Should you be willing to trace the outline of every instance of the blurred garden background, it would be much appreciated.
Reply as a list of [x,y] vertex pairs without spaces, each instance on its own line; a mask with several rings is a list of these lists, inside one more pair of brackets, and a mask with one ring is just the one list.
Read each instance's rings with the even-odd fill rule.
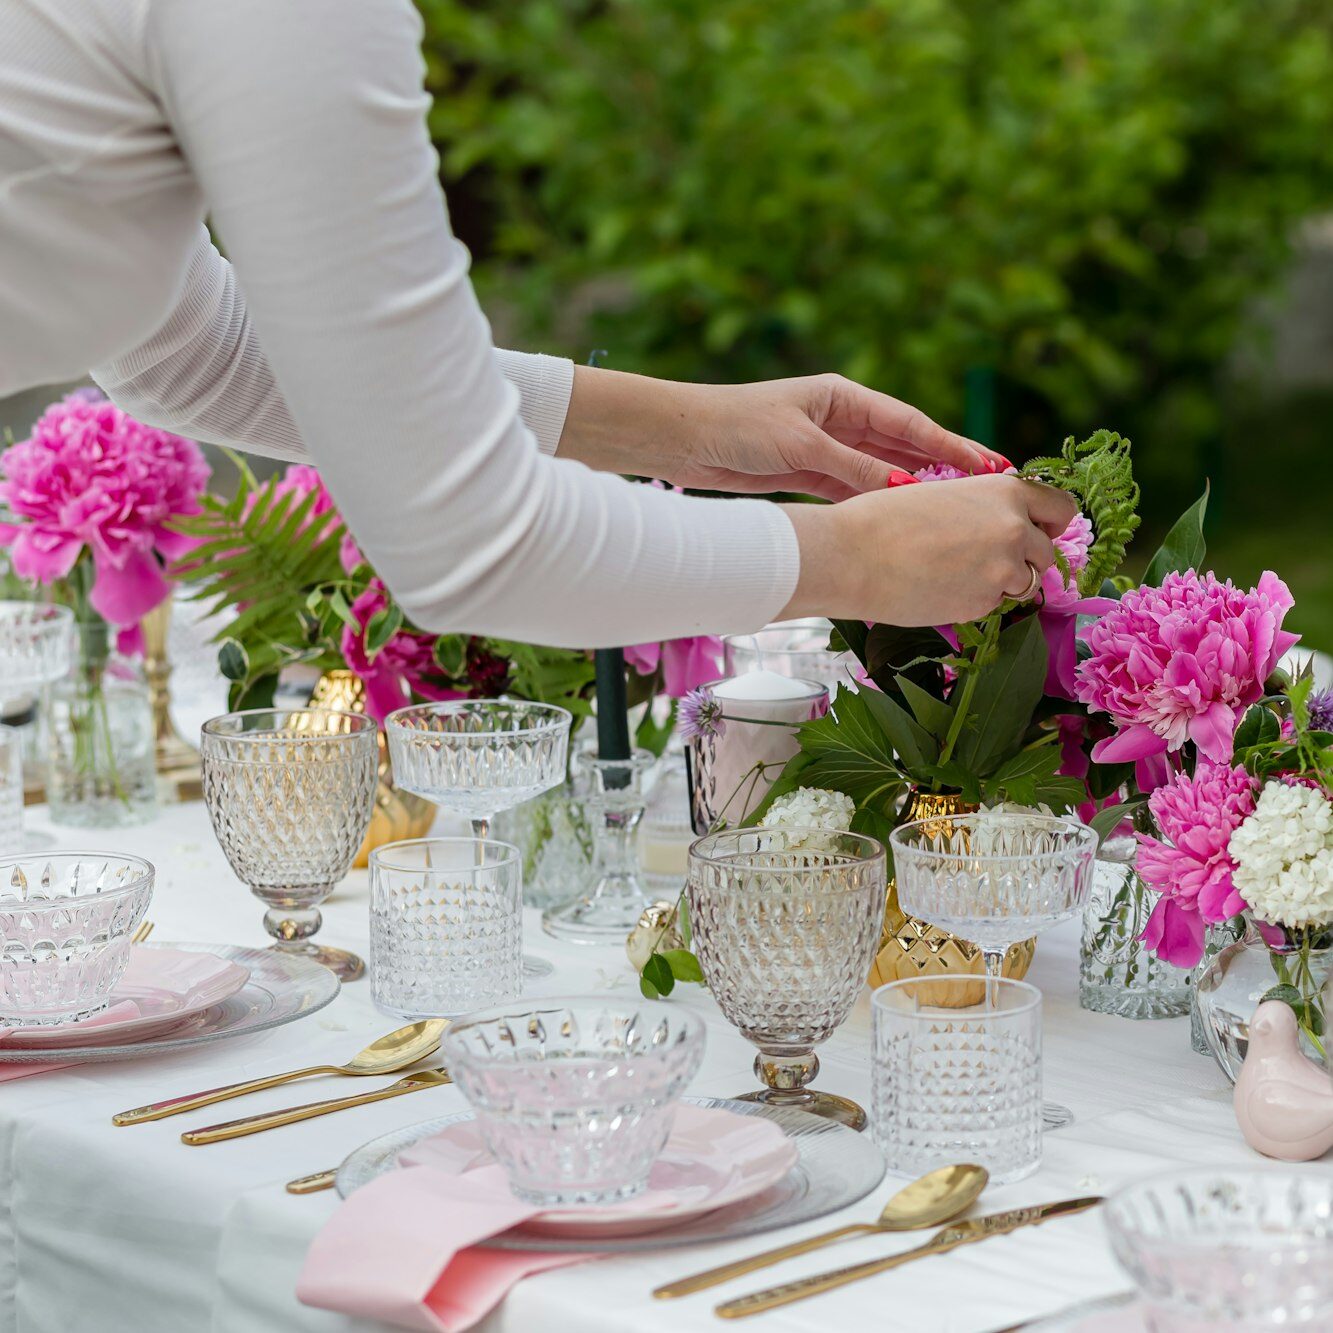
[[[456,229],[473,249],[477,282],[501,343],[583,358],[606,347],[612,367],[680,378],[739,380],[835,369],[908,400],[1020,460],[1103,424],[1133,437],[1145,495],[1143,551],[1211,477],[1210,562],[1217,572],[1250,582],[1265,565],[1282,572],[1298,597],[1294,621],[1311,645],[1333,650],[1333,568],[1327,541],[1333,425],[1333,7],[1324,0],[806,0],[420,0],[434,108],[431,121]],[[20,435],[47,393],[0,405],[0,419]]]

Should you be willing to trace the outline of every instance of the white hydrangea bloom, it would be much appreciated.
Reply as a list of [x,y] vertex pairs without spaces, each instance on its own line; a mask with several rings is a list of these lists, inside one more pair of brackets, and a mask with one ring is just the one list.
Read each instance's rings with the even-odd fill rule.
[[1293,928],[1325,925],[1333,921],[1333,807],[1322,791],[1303,786],[1271,782],[1262,789],[1254,812],[1230,835],[1229,852],[1236,865],[1232,882],[1259,918]]
[[[781,830],[798,829],[817,829],[827,832],[847,832],[856,807],[852,798],[841,792],[823,789],[803,787],[775,799],[761,820],[762,827]],[[794,850],[803,846],[805,840],[788,837],[785,845]]]

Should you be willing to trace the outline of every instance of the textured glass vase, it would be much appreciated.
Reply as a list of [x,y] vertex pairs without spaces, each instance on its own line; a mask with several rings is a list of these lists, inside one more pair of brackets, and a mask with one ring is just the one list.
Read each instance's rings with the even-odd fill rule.
[[48,718],[48,770],[47,795],[52,823],[83,827],[110,827],[144,822],[156,812],[155,738],[149,691],[139,664],[111,650],[113,630],[101,620],[79,622],[75,660],[69,675],[51,687]]
[[498,813],[490,825],[494,836],[517,847],[522,855],[524,905],[543,909],[572,897],[588,880],[593,860],[594,834],[590,813],[568,782],[521,805]]
[[1091,896],[1085,910],[1080,957],[1080,1004],[1086,1009],[1133,1019],[1169,1018],[1185,1015],[1190,1008],[1191,974],[1154,957],[1139,940],[1157,899],[1144,885],[1135,868],[1136,843],[1130,838],[1109,839],[1100,852]]

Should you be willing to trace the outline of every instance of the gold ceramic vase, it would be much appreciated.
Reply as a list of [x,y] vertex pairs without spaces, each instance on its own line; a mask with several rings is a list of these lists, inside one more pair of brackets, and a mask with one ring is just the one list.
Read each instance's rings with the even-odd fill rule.
[[[984,958],[979,947],[925,921],[905,914],[900,908],[894,877],[887,884],[886,907],[879,949],[870,972],[869,983],[873,988],[893,981],[915,979],[924,976],[957,975],[958,984],[949,988],[941,1003],[962,1007],[979,1003],[984,995],[983,982],[967,979],[984,977]],[[942,819],[975,812],[979,807],[953,794],[927,793],[913,790],[904,803],[898,822],[902,824],[921,820]],[[1013,944],[1006,953],[1002,973],[1007,978],[1020,979],[1028,972],[1035,950],[1035,938]]]
[[[415,794],[399,791],[393,783],[385,735],[381,729],[378,736],[379,760],[374,809],[369,827],[354,860],[354,867],[361,868],[367,866],[371,850],[392,842],[424,837],[428,834],[437,814],[437,806]],[[324,673],[316,684],[310,700],[312,707],[360,713],[364,712],[366,694],[364,682],[351,670],[332,670]]]

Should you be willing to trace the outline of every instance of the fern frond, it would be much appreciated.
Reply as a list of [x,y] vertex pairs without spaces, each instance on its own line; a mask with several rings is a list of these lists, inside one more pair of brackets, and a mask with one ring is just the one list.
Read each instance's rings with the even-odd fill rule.
[[1079,592],[1085,596],[1097,593],[1105,580],[1113,576],[1124,559],[1128,545],[1140,522],[1137,510],[1141,491],[1133,476],[1130,440],[1103,428],[1078,444],[1071,435],[1064,441],[1060,456],[1030,460],[1021,470],[1021,475],[1049,483],[1074,495],[1092,526],[1094,536],[1086,566],[1078,576]]

